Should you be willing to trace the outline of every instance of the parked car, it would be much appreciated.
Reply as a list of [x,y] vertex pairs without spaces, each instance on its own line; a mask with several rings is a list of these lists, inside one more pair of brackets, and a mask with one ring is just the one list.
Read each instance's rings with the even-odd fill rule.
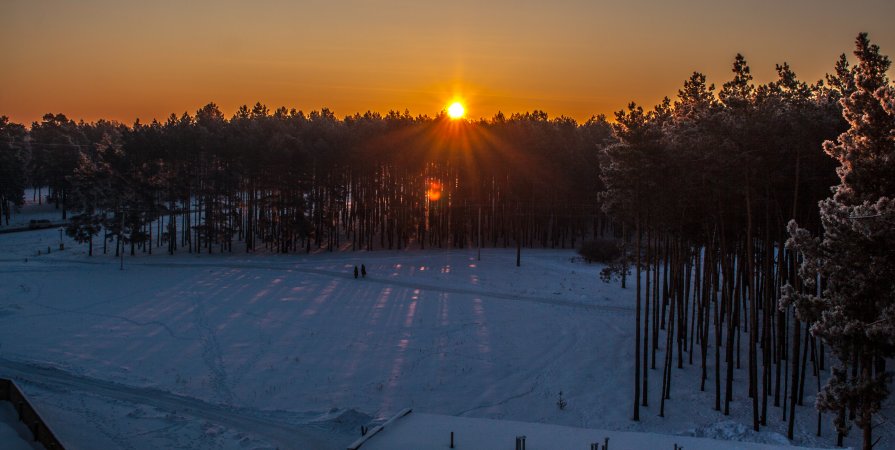
[[28,228],[31,229],[37,229],[50,228],[54,226],[50,220],[44,219],[31,219]]

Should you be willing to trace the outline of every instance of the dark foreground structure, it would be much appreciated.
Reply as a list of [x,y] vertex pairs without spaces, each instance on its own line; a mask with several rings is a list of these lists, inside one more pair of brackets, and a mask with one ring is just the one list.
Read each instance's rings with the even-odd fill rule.
[[23,422],[32,433],[33,440],[41,443],[46,449],[53,450],[63,450],[65,448],[33,406],[30,403],[18,386],[11,380],[0,378],[0,401],[9,401],[14,407],[18,415],[19,420]]

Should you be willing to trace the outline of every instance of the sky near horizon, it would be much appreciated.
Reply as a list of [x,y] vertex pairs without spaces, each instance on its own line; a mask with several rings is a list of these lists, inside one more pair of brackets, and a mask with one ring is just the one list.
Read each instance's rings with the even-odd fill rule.
[[90,122],[102,118],[124,122],[164,120],[172,113],[194,112],[208,102],[216,102],[229,118],[241,104],[265,103],[272,109],[283,106],[309,112],[326,106],[340,116],[369,111],[409,110],[413,114],[435,115],[456,98],[462,99],[471,118],[541,109],[552,116],[564,115],[583,121],[596,114],[610,115],[633,100],[648,107],[674,95],[692,71],[704,72],[717,87],[729,79],[734,55],[743,53],[758,83],[774,79],[774,64],[788,62],[800,79],[812,83],[831,71],[838,54],[847,53],[851,62],[855,36],[865,30],[885,54],[895,58],[895,2],[879,0],[704,1],[470,1],[219,1],[3,0],[0,4],[0,114],[27,125],[51,111]]

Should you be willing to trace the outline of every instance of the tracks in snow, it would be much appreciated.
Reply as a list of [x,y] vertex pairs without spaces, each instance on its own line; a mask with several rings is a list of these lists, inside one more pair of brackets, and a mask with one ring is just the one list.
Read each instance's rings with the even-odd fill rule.
[[[376,283],[389,286],[397,286],[439,293],[450,293],[505,301],[522,302],[567,307],[585,310],[630,313],[634,311],[634,307],[598,304],[592,304],[554,298],[548,298],[522,295],[502,292],[488,291],[430,284],[367,276],[362,282]],[[346,272],[339,271],[304,267],[296,264],[275,264],[235,262],[231,263],[219,262],[214,263],[194,262],[181,263],[131,262],[132,266],[158,267],[162,268],[191,267],[200,267],[230,269],[235,268],[265,270],[287,271],[353,280],[353,275]],[[56,259],[56,261],[72,263],[106,265],[106,263],[80,260],[76,259]]]
[[202,333],[201,343],[202,345],[202,359],[210,373],[210,384],[213,391],[226,405],[232,405],[234,401],[235,397],[229,386],[227,374],[223,361],[223,357],[215,329],[208,321],[203,301],[198,300],[194,310],[195,324]]
[[0,358],[0,372],[5,376],[65,390],[86,392],[97,396],[140,405],[146,405],[165,411],[179,413],[221,425],[229,429],[257,436],[280,448],[333,450],[344,448],[347,444],[338,441],[352,439],[348,437],[335,435],[313,425],[303,424],[292,424],[275,419],[275,414],[266,411],[262,416],[255,410],[208,403],[198,399],[179,395],[166,391],[150,388],[135,387],[75,374],[55,368],[27,362],[16,361]]

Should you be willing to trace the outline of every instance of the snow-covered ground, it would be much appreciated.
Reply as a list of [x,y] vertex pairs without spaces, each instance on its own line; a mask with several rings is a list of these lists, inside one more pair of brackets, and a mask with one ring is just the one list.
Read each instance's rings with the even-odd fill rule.
[[[772,408],[768,427],[757,433],[751,431],[751,403],[745,393],[746,368],[736,370],[737,387],[730,417],[712,410],[712,392],[698,392],[698,366],[673,369],[672,391],[664,419],[658,416],[659,371],[650,372],[652,403],[641,411],[641,422],[631,422],[634,290],[601,283],[598,266],[573,261],[573,251],[523,250],[521,267],[515,267],[515,250],[485,249],[479,262],[474,251],[389,251],[287,255],[201,254],[125,256],[123,271],[112,255],[86,256],[86,248],[66,239],[66,251],[58,252],[59,231],[52,229],[0,235],[0,375],[17,380],[61,440],[71,448],[282,448],[343,449],[358,437],[360,426],[381,421],[408,406],[419,412],[474,418],[502,419],[586,428],[707,437],[787,445],[780,408]],[[825,416],[823,437],[814,437],[816,422],[812,390],[806,388],[806,406],[798,407],[795,445],[833,447],[835,437]],[[892,423],[876,428],[886,445],[895,445]],[[353,267],[365,263],[369,276],[354,280]],[[568,404],[562,411],[556,406],[560,390]]]

